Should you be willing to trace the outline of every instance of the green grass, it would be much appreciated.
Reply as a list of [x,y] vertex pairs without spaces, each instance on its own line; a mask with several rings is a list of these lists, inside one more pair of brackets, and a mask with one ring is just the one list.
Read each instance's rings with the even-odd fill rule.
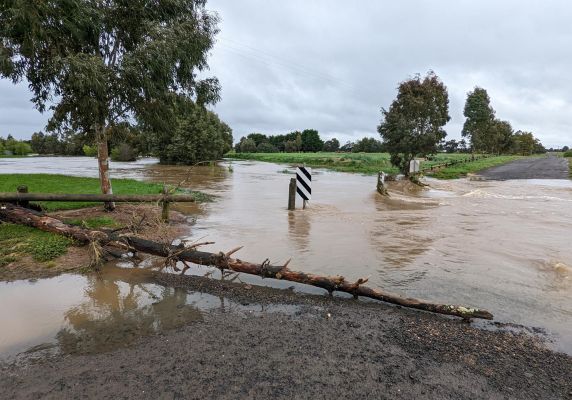
[[40,262],[44,262],[52,260],[66,253],[68,247],[73,243],[71,239],[58,235],[38,230],[30,227],[5,223],[0,225],[0,268],[10,263],[18,260],[27,255],[31,255],[33,259]]
[[569,176],[572,180],[572,157],[570,157],[568,158],[569,166]]
[[[42,174],[0,174],[0,192],[16,192],[17,187],[22,184],[27,185],[30,193],[63,193],[74,194],[78,193],[91,194],[95,194],[100,193],[99,179],[95,178],[75,177],[62,175]],[[112,179],[113,191],[116,194],[159,194],[162,190],[162,185],[160,184],[137,181],[132,179]],[[82,208],[100,204],[101,203],[81,202],[40,202],[39,204],[48,211]],[[198,202],[211,201],[213,197],[200,192],[193,191],[189,194],[193,194]],[[187,192],[182,189],[181,192]]]
[[443,168],[431,174],[431,176],[440,179],[456,179],[465,176],[469,173],[473,173],[489,168],[522,158],[522,156],[493,156],[495,157],[486,158],[474,161],[455,165]]
[[325,153],[237,153],[228,156],[236,159],[261,161],[278,163],[299,164],[305,164],[310,167],[321,167],[343,172],[355,172],[369,174],[373,174],[382,170],[388,173],[398,173],[397,169],[390,164],[389,159],[389,154],[385,153]]
[[[227,156],[238,159],[291,164],[305,164],[310,167],[319,167],[344,172],[354,172],[368,174],[374,174],[380,171],[392,174],[398,173],[398,169],[391,165],[389,153],[234,153]],[[511,161],[519,157],[509,156],[499,156],[456,165],[442,169],[439,173],[432,175],[441,179],[448,179],[457,178],[465,174]],[[464,161],[469,159],[472,155],[459,153],[447,154],[441,153],[433,156],[430,161],[423,161],[421,167],[425,168],[453,161]]]

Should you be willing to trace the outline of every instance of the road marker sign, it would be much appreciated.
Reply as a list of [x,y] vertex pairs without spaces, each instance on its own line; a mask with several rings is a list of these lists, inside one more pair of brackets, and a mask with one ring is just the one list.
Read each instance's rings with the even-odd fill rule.
[[416,173],[420,172],[420,161],[418,160],[411,160],[410,163],[409,168],[409,172],[412,173]]
[[304,201],[310,200],[311,196],[311,168],[301,167],[297,167],[296,172],[296,190],[298,194]]

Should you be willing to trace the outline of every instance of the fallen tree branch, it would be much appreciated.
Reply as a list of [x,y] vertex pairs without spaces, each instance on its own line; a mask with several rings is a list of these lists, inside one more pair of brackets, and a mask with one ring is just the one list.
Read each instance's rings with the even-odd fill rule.
[[213,253],[196,250],[196,248],[187,248],[183,245],[173,246],[155,242],[134,236],[120,236],[112,232],[94,231],[68,225],[58,220],[21,207],[7,204],[0,207],[0,220],[13,223],[31,226],[44,230],[67,236],[84,243],[97,241],[103,244],[120,240],[137,251],[180,261],[184,263],[188,262],[208,266],[214,266],[222,270],[228,270],[270,278],[295,282],[320,287],[331,293],[335,291],[350,293],[356,297],[362,296],[402,306],[436,313],[456,316],[464,318],[472,318],[493,319],[493,315],[486,310],[456,305],[439,304],[412,298],[406,298],[380,290],[362,286],[368,279],[360,279],[355,282],[348,282],[343,276],[323,276],[297,271],[293,271],[288,268],[289,260],[283,265],[271,265],[267,260],[260,264],[229,257],[241,248],[236,248],[224,253]]

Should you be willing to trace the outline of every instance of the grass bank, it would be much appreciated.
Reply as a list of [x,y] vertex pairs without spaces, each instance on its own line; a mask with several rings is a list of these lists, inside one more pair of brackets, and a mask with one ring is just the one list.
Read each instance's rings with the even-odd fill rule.
[[[267,162],[294,164],[305,164],[310,167],[320,167],[342,172],[349,172],[369,174],[374,174],[380,171],[392,174],[398,173],[398,169],[391,165],[389,153],[324,153],[234,153],[226,155],[230,158],[245,160],[253,160]],[[497,156],[459,164],[441,169],[432,173],[434,177],[441,179],[450,179],[462,177],[468,173],[473,173],[483,169],[502,164],[520,158],[516,156]],[[469,154],[454,153],[452,154],[437,154],[429,161],[422,161],[422,168],[454,161],[464,161],[470,158]]]
[[[16,192],[18,185],[27,185],[30,193],[44,193],[95,194],[100,193],[99,181],[97,178],[75,177],[62,175],[44,174],[0,174],[0,192]],[[113,191],[116,194],[159,194],[162,190],[162,184],[143,182],[131,179],[112,179]],[[47,211],[74,209],[94,206],[99,203],[83,202],[40,202],[39,204]],[[200,192],[191,192],[199,202],[211,201],[212,197]]]
[[41,231],[34,228],[24,226],[9,224],[0,224],[0,267],[3,267],[28,255],[35,261],[42,262],[50,261],[66,253],[67,249],[72,243],[71,239],[50,233]]
[[496,156],[469,162],[455,165],[439,169],[431,174],[429,175],[438,179],[455,179],[463,177],[470,173],[475,173],[482,170],[504,164],[524,157],[521,156]]
[[[72,240],[58,235],[38,230],[33,228],[5,223],[0,225],[0,278],[19,279],[26,276],[18,272],[13,266],[26,265],[27,269],[48,270],[55,270],[62,267],[58,264],[66,263],[60,257],[75,259],[66,261],[73,266],[76,260],[79,265],[86,260],[79,261],[80,256],[85,258],[85,251],[80,251],[75,245],[72,252],[69,247],[73,245]],[[0,174],[0,192],[15,192],[19,185],[27,185],[30,193],[78,193],[95,194],[100,192],[99,179],[47,174]],[[124,226],[132,211],[121,211],[125,206],[121,205],[116,212],[103,215],[94,214],[93,209],[76,211],[76,216],[62,219],[67,223],[91,229],[97,229],[105,227],[114,228],[120,226]],[[142,182],[130,179],[113,179],[114,194],[157,194],[162,192],[162,184]],[[101,203],[81,202],[38,202],[48,212],[60,210],[72,210],[101,205]],[[210,201],[213,197],[201,192],[191,192],[199,202]],[[67,254],[69,249],[72,253]]]

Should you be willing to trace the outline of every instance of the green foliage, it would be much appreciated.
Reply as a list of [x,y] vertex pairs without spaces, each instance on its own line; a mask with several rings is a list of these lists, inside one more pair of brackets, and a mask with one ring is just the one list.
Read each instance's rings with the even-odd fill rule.
[[58,235],[52,234],[40,240],[31,240],[29,244],[29,250],[34,260],[42,262],[48,261],[56,258],[66,253],[68,248],[72,243],[71,239]]
[[278,150],[275,146],[270,143],[266,142],[262,142],[256,147],[256,151],[262,153],[274,153],[278,152]]
[[0,155],[6,153],[7,155],[24,156],[30,154],[33,150],[29,143],[22,141],[14,139],[10,134],[6,139],[0,138]]
[[256,149],[256,144],[254,140],[249,138],[242,138],[240,142],[239,143],[240,152],[245,152],[247,153],[256,152],[257,148]]
[[196,72],[207,69],[206,55],[214,42],[218,19],[216,15],[205,11],[203,0],[170,0],[167,5],[163,2],[109,0],[105,2],[84,0],[73,1],[55,0],[24,2],[11,0],[0,3],[0,37],[3,41],[0,56],[0,74],[16,83],[26,77],[34,94],[33,101],[40,111],[45,110],[49,102],[54,102],[51,127],[71,126],[74,130],[91,131],[94,126],[111,126],[134,115],[158,124],[169,115],[170,93],[175,91],[203,103],[212,103],[218,99],[219,87],[215,78],[198,80]]
[[563,157],[572,157],[572,151],[568,150],[570,151],[567,151],[563,153]]
[[[44,174],[0,174],[0,192],[16,192],[17,187],[23,184],[27,185],[30,193],[67,193],[74,194],[76,193],[95,194],[99,192],[99,182],[97,178],[74,177],[62,175]],[[131,179],[114,179],[114,193],[119,194],[158,194],[162,193],[162,184],[143,182]],[[40,202],[39,204],[48,211],[67,209],[74,209],[98,205],[100,203],[80,202]],[[212,196],[196,191],[181,190],[181,192],[192,194],[198,202],[212,201]]]
[[111,154],[111,159],[114,161],[121,161],[123,162],[136,161],[137,157],[137,153],[129,144],[125,143],[121,143],[120,145],[112,149]]
[[383,152],[384,148],[382,142],[374,138],[368,138],[366,137],[356,142],[353,146],[351,151],[354,152],[377,153]]
[[311,129],[307,129],[302,132],[296,131],[291,132],[285,135],[272,135],[268,136],[260,133],[252,133],[243,138],[236,144],[234,149],[236,153],[245,152],[249,153],[258,152],[297,152],[301,151],[308,152],[312,152],[321,151],[323,147],[323,142],[320,138],[319,133],[315,130]]
[[456,152],[466,153],[469,151],[467,147],[466,141],[463,139],[459,141],[458,141],[454,139],[451,140],[442,142],[439,147],[439,151],[443,151],[447,153],[458,153]]
[[8,224],[0,224],[0,267],[18,260],[27,255],[31,255],[35,261],[44,262],[54,259],[66,253],[67,249],[72,243],[71,239],[58,235],[38,230],[33,228],[20,225]]
[[260,145],[260,144],[269,142],[269,140],[267,136],[263,134],[259,133],[252,133],[247,136],[247,139],[252,139],[257,147]]
[[512,154],[531,155],[535,153],[542,153],[546,151],[538,139],[536,139],[532,133],[528,132],[518,131],[513,135],[512,140]]
[[253,160],[269,162],[295,164],[305,164],[310,167],[322,167],[338,171],[349,172],[355,172],[373,174],[383,170],[389,173],[396,173],[397,171],[391,164],[389,160],[390,156],[386,153],[371,153],[367,154],[347,153],[327,153],[323,152],[317,153],[237,153],[233,155],[234,158],[248,160]]
[[220,120],[216,114],[182,97],[178,97],[173,109],[176,115],[176,121],[171,130],[152,134],[149,138],[156,154],[160,159],[161,163],[170,164],[186,164],[191,165],[202,161],[217,160],[232,148],[232,130],[228,125]]
[[305,152],[317,152],[322,150],[324,142],[320,138],[318,131],[311,129],[305,129],[301,134],[301,150]]
[[339,139],[334,138],[325,142],[324,141],[323,150],[325,152],[335,152],[339,150],[340,148],[340,144],[338,140]]
[[432,177],[440,179],[456,179],[465,176],[469,173],[474,173],[479,171],[485,169],[500,165],[501,165],[520,158],[517,156],[497,156],[493,157],[483,158],[476,161],[458,164],[449,167],[443,168],[431,174]]
[[494,146],[493,131],[490,129],[495,119],[495,111],[490,105],[490,99],[486,90],[476,86],[473,91],[468,93],[464,109],[464,114],[466,120],[463,126],[462,135],[470,140],[473,151],[490,151]]
[[98,152],[96,147],[95,146],[83,145],[82,149],[84,154],[89,157],[96,157]]
[[422,79],[419,75],[399,84],[397,97],[393,102],[388,110],[382,108],[383,119],[378,127],[378,131],[383,139],[384,145],[391,156],[391,162],[407,175],[409,163],[415,157],[435,153],[437,150],[437,146],[446,135],[443,127],[450,119],[448,112],[448,105],[449,101],[446,87],[434,72],[430,72]]
[[113,218],[106,216],[101,216],[97,217],[93,217],[84,219],[70,219],[63,221],[66,223],[72,225],[80,226],[89,229],[97,229],[105,227],[114,228],[119,226],[117,222]]
[[527,155],[544,152],[545,150],[541,143],[530,132],[518,132],[515,134],[511,125],[508,121],[503,121],[495,118],[495,112],[490,103],[490,99],[485,89],[477,87],[473,91],[468,93],[465,105],[464,112],[466,119],[463,128],[462,135],[470,139],[472,150],[492,154],[504,154],[509,153]]

